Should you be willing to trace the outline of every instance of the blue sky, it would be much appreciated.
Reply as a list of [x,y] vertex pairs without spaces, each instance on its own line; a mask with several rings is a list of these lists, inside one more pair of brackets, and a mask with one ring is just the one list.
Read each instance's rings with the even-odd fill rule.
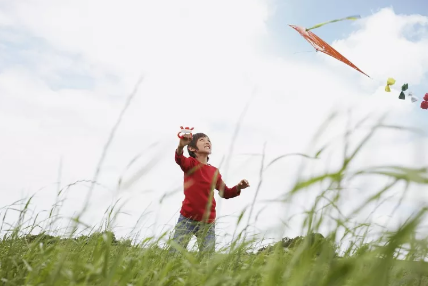
[[94,85],[94,80],[90,74],[81,71],[77,72],[71,69],[67,70],[66,68],[59,70],[53,75],[44,75],[42,71],[44,63],[50,57],[54,57],[58,55],[62,55],[68,58],[72,62],[77,62],[80,60],[77,55],[58,50],[51,46],[44,38],[38,37],[20,29],[0,28],[0,72],[11,67],[24,69],[39,74],[53,90],[72,88],[70,89],[91,89]]

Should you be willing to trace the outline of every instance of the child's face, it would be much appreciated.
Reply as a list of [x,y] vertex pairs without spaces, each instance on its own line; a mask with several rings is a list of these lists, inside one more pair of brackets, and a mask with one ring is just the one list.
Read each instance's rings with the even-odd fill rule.
[[210,139],[207,137],[200,137],[196,143],[196,144],[198,151],[195,151],[198,153],[211,154],[211,147],[212,147]]

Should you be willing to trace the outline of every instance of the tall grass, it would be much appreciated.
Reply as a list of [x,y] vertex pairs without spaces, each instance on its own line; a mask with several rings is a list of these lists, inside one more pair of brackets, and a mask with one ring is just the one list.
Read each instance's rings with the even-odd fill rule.
[[[173,255],[168,251],[170,232],[166,232],[158,237],[146,237],[141,240],[129,239],[117,240],[113,232],[112,225],[120,211],[120,206],[114,205],[107,210],[101,227],[85,226],[92,231],[84,235],[77,233],[76,227],[66,236],[61,236],[61,231],[51,228],[59,218],[60,194],[78,181],[59,190],[58,197],[46,220],[41,221],[30,211],[32,198],[1,208],[2,220],[1,230],[4,235],[0,242],[0,277],[2,285],[308,285],[428,285],[428,265],[425,261],[428,257],[427,238],[418,238],[418,229],[426,216],[427,208],[422,207],[393,231],[383,230],[373,238],[369,238],[373,225],[367,221],[354,225],[353,219],[357,214],[368,213],[368,206],[381,204],[404,182],[401,193],[405,194],[411,186],[417,184],[428,186],[427,169],[398,166],[375,166],[359,170],[351,168],[353,162],[378,130],[385,128],[397,128],[381,122],[370,129],[365,137],[352,149],[349,143],[351,135],[365,122],[361,121],[343,134],[343,159],[337,168],[324,173],[304,178],[299,176],[282,198],[284,204],[288,203],[297,195],[311,188],[318,190],[314,204],[309,208],[302,226],[302,236],[295,239],[285,239],[261,251],[257,251],[260,241],[247,235],[247,230],[250,225],[256,199],[263,182],[264,173],[273,164],[294,155],[306,157],[301,166],[302,171],[312,158],[321,160],[328,145],[315,151],[313,155],[297,154],[285,154],[265,164],[264,153],[260,173],[260,178],[249,213],[246,227],[239,231],[237,226],[243,223],[244,211],[238,217],[236,230],[229,245],[218,249],[213,256],[204,256],[195,251],[180,249],[180,255]],[[345,215],[339,207],[340,199],[349,182],[366,176],[388,178],[387,183]],[[12,226],[5,223],[9,211],[18,211],[19,217]],[[320,230],[327,220],[335,222],[328,232]],[[79,215],[72,219],[73,225],[80,225]],[[86,181],[92,188],[96,181]],[[328,128],[331,117],[322,128]],[[39,234],[33,236],[35,229]]]

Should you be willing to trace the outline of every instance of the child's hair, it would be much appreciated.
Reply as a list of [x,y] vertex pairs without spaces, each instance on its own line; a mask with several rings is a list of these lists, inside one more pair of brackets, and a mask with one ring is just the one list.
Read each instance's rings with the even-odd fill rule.
[[[191,142],[188,144],[187,148],[188,152],[191,157],[196,158],[196,156],[195,152],[192,151],[188,148],[191,147],[195,149],[198,150],[197,146],[197,142],[200,138],[207,137],[209,137],[206,134],[202,133],[196,133],[194,134],[193,134]],[[209,160],[209,157],[206,159]]]

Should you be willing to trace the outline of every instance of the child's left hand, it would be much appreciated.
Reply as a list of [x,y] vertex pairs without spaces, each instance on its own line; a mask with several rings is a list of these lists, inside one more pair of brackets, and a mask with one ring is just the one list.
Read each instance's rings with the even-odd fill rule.
[[238,183],[237,188],[240,190],[244,189],[250,186],[248,181],[244,179],[242,180]]

